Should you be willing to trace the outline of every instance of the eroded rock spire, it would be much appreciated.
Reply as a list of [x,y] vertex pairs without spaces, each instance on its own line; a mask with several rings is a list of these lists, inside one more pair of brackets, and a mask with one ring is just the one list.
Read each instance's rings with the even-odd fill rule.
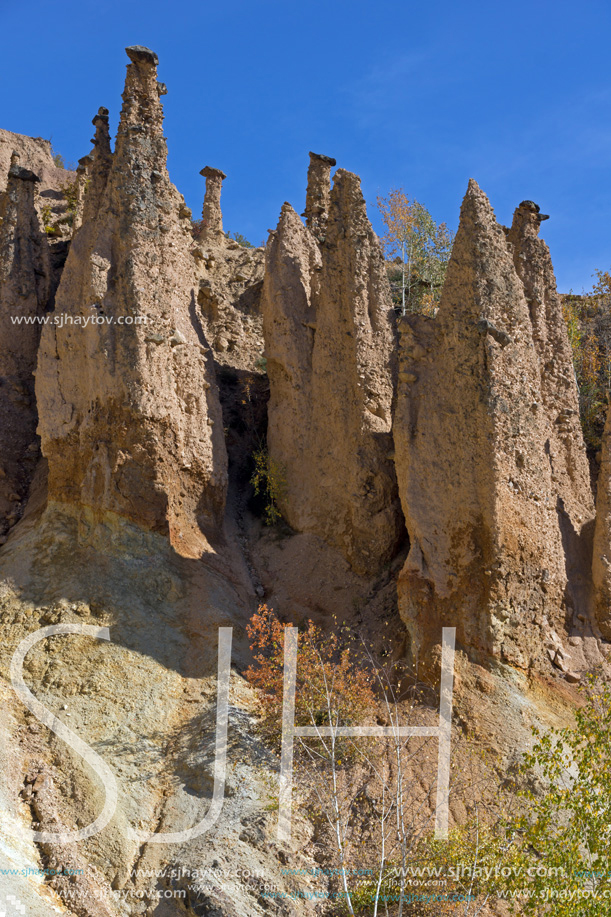
[[377,239],[368,220],[358,176],[339,169],[329,201],[326,241],[321,246],[288,204],[284,204],[279,224],[268,243],[263,302],[264,332],[270,382],[268,441],[270,455],[286,473],[286,492],[281,502],[287,521],[299,531],[313,533],[341,551],[357,573],[377,572],[391,555],[402,530],[391,452],[391,422],[393,337],[390,320],[391,302],[384,262]]
[[538,237],[541,222],[548,219],[532,201],[523,201],[515,211],[511,228],[507,237],[513,248],[513,258],[516,271],[522,282],[531,321],[533,340],[538,357],[544,409],[549,423],[549,459],[552,469],[552,482],[554,490],[562,504],[562,509],[575,532],[579,533],[586,522],[592,520],[594,513],[589,470],[579,416],[579,396],[573,364],[573,359],[561,299],[558,293],[549,249],[544,240]]
[[203,226],[201,235],[201,239],[220,240],[223,236],[222,213],[220,203],[222,188],[222,184],[226,177],[225,173],[218,169],[206,165],[199,173],[206,178],[206,187],[202,213]]
[[[207,535],[211,537],[221,524],[226,490],[226,456],[220,406],[209,353],[195,314],[193,261],[190,256],[190,212],[168,177],[159,84],[156,72],[157,57],[151,50],[137,46],[126,49],[131,62],[128,66],[116,147],[95,217],[88,212],[89,193],[85,199],[84,220],[69,254],[55,310],[67,316],[62,325],[48,326],[42,339],[37,382],[42,448],[49,461],[49,499],[76,506],[97,518],[111,513],[170,536],[175,547],[183,553],[200,554]],[[96,126],[104,136],[104,116]]]
[[310,162],[308,170],[305,210],[303,214],[307,226],[319,241],[324,240],[328,218],[330,202],[331,184],[330,174],[332,169],[336,164],[336,159],[324,155],[310,152]]
[[[551,300],[553,278],[539,241],[530,267],[522,256],[533,238],[534,220],[521,209],[513,229],[513,251],[487,200],[475,182],[469,182],[437,317],[409,316],[402,321],[401,371],[394,428],[399,485],[411,546],[399,584],[400,611],[412,635],[414,655],[424,662],[432,646],[439,643],[442,625],[456,626],[458,641],[480,658],[493,655],[525,668],[534,663],[549,665],[545,650],[562,631],[582,597],[567,576],[567,535],[563,515],[570,511],[576,539],[589,521],[589,502],[582,481],[568,481],[570,453],[578,453],[577,470],[584,464],[583,443],[577,434],[570,444],[562,438],[558,389],[566,385],[566,353],[557,354],[554,370],[545,363],[548,341],[561,338],[556,303]],[[538,284],[548,310],[536,334],[525,292]],[[513,258],[523,264],[519,277]]]
[[77,170],[77,191],[76,210],[74,218],[74,230],[78,229],[84,220],[88,221],[94,218],[98,211],[108,178],[112,161],[112,156],[109,129],[109,113],[107,108],[101,106],[91,122],[95,128],[95,134],[91,141],[93,148],[91,153],[80,159]]

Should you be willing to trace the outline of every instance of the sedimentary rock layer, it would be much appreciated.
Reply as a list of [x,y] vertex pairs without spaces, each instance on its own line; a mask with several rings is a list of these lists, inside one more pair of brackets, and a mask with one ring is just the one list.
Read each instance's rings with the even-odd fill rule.
[[90,184],[84,199],[83,224],[76,234],[58,292],[56,312],[68,319],[44,329],[36,381],[43,452],[49,460],[49,496],[52,500],[91,507],[98,513],[114,512],[153,530],[169,534],[180,550],[197,552],[202,530],[208,534],[220,526],[226,491],[226,458],[220,407],[208,347],[196,317],[194,264],[190,252],[190,212],[168,177],[160,98],[164,86],[156,81],[156,54],[139,46],[126,49],[130,58],[115,152],[111,164],[103,116],[98,121]]

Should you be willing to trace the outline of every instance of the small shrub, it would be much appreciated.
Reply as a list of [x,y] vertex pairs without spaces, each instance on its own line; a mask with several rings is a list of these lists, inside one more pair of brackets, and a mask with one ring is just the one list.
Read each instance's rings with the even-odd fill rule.
[[255,495],[263,496],[264,504],[264,517],[266,525],[275,525],[281,520],[282,516],[279,508],[279,504],[286,490],[286,480],[284,470],[281,465],[270,456],[266,447],[260,447],[253,454],[255,468],[251,480]]
[[545,735],[534,727],[535,744],[531,753],[524,755],[521,773],[528,778],[542,776],[545,793],[522,790],[529,809],[510,829],[516,840],[515,855],[522,871],[513,873],[513,886],[530,892],[520,903],[523,914],[540,914],[542,902],[553,904],[553,917],[608,917],[611,892],[611,870],[609,813],[611,809],[611,750],[609,744],[609,732],[611,725],[611,687],[591,677],[581,691],[587,694],[586,704],[575,712],[575,728],[552,729]]
[[[337,634],[326,634],[312,622],[308,620],[306,629],[299,634],[296,691],[295,722],[308,726],[361,724],[370,716],[375,703],[372,674],[365,670],[349,647],[342,648]],[[245,674],[249,683],[259,690],[262,730],[277,743],[281,737],[283,695],[284,629],[293,625],[281,623],[272,609],[262,604],[247,626],[247,634],[250,639],[255,661]]]
[[63,155],[55,151],[51,147],[51,154],[53,162],[56,168],[62,169],[68,171],[76,171],[78,163],[73,162],[69,162],[64,159]]
[[253,244],[245,238],[245,236],[238,232],[230,233],[232,232],[226,232],[225,237],[236,242],[241,246],[247,248],[254,248]]
[[61,190],[62,195],[67,204],[68,213],[74,216],[77,208],[78,194],[78,183],[76,179],[74,181],[66,183]]
[[47,203],[42,206],[41,213],[41,217],[44,230],[47,235],[57,235],[57,227],[51,223],[52,215],[52,210],[51,205]]

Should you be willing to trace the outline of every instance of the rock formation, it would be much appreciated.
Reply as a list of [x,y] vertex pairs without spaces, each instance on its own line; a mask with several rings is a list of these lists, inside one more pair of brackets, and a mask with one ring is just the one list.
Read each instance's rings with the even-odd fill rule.
[[600,630],[605,639],[611,639],[611,411],[608,410],[602,442],[601,457],[598,479],[596,501],[596,520],[594,534],[592,573],[595,613]]
[[97,214],[106,185],[112,161],[112,156],[109,131],[109,113],[107,108],[100,107],[92,122],[95,128],[95,134],[91,141],[94,146],[90,154],[80,159],[77,171],[76,206],[74,216],[74,231],[79,228],[85,217],[85,197],[87,201],[87,219],[91,219]]
[[19,165],[20,156],[14,153],[8,174],[8,183],[0,208],[0,536],[20,517],[40,451],[36,434],[37,416],[34,392],[34,373],[42,325],[36,321],[42,318],[49,299],[50,287],[50,266],[47,240],[41,226],[36,208],[38,176]]
[[[0,514],[8,515],[8,538],[0,526],[0,797],[3,855],[15,869],[0,871],[0,903],[18,898],[30,917],[114,917],[182,914],[321,915],[337,892],[336,839],[306,818],[307,807],[294,804],[291,844],[277,845],[277,814],[270,811],[278,759],[252,727],[261,705],[241,674],[252,661],[245,627],[261,597],[285,621],[315,621],[325,635],[353,629],[378,658],[405,664],[407,626],[413,658],[433,673],[443,624],[458,629],[454,713],[476,744],[513,766],[530,740],[530,728],[566,725],[579,698],[571,684],[604,661],[598,636],[590,629],[592,505],[570,353],[547,245],[537,237],[543,216],[531,201],[519,205],[510,230],[500,226],[478,185],[470,183],[437,317],[410,314],[400,320],[398,390],[393,391],[395,346],[387,272],[356,176],[339,169],[331,191],[331,159],[311,153],[304,223],[287,203],[264,254],[222,234],[219,170],[209,170],[204,217],[215,230],[195,236],[190,211],[168,178],[155,53],[131,47],[116,152],[111,152],[106,108],[95,116],[93,149],[78,165],[73,239],[57,225],[68,225],[64,170],[56,188],[37,181],[36,156],[51,170],[49,144],[21,137],[0,202]],[[105,791],[76,751],[40,722],[14,688],[15,647],[47,625],[60,625],[60,633],[43,632],[24,658],[24,677],[35,697],[102,756],[119,786],[115,815],[102,831],[75,845],[33,839],[29,830],[86,827],[101,813]],[[593,567],[599,626],[611,638],[611,415],[603,444]],[[263,528],[250,503],[252,454],[265,435],[268,386],[263,349],[263,323],[269,383],[268,449],[285,489],[278,499],[289,526]],[[233,629],[228,761],[221,814],[216,822],[217,628]],[[370,805],[351,808],[345,851],[365,863],[378,845],[370,814],[384,807],[389,783],[366,777]],[[411,753],[405,777],[424,808],[437,758],[417,766]],[[423,726],[436,724],[438,714],[410,697],[396,710]],[[36,186],[49,190],[55,211],[44,234]],[[450,814],[459,825],[467,815],[465,801],[457,793]],[[40,326],[11,319],[49,317],[38,344]],[[53,307],[53,292],[67,248],[70,252]],[[231,491],[226,508],[227,442],[231,459]],[[396,771],[391,747],[379,773]],[[398,491],[405,509],[410,543],[408,549]],[[549,678],[552,663],[569,684]],[[43,459],[36,438],[37,406]]]
[[538,235],[541,222],[549,217],[540,214],[538,205],[524,200],[516,210],[507,237],[513,248],[513,257],[516,271],[522,282],[531,320],[533,342],[538,358],[544,411],[548,419],[549,439],[548,454],[552,472],[552,489],[559,502],[559,511],[568,521],[575,532],[580,532],[586,520],[591,520],[594,513],[589,471],[579,417],[579,401],[571,348],[568,338],[561,299],[558,294],[548,245]]
[[264,270],[264,249],[238,243],[224,234],[220,204],[222,183],[226,176],[221,170],[207,166],[200,172],[206,179],[206,189],[201,222],[196,223],[195,240],[191,250],[195,260],[198,283],[197,300],[204,329],[218,363],[240,370],[261,372],[263,348],[262,325],[260,304]]
[[263,249],[246,247],[221,235],[217,240],[197,241],[192,248],[198,279],[197,301],[204,330],[218,363],[244,370],[261,372],[263,361],[263,342],[261,308],[265,255]]
[[585,594],[572,579],[567,557],[591,525],[592,508],[582,436],[574,414],[577,393],[547,246],[535,237],[540,221],[524,204],[518,209],[509,237],[497,223],[487,198],[472,180],[466,195],[438,314],[433,320],[418,316],[403,319],[397,412],[394,427],[399,485],[411,546],[399,585],[400,610],[412,635],[414,654],[422,659],[439,638],[442,625],[457,625],[457,639],[478,657],[497,656],[524,668],[545,658],[575,614],[584,612]]
[[[314,159],[315,188],[308,191],[308,201],[329,201],[325,240],[321,244],[288,204],[284,205],[278,227],[268,242],[263,302],[264,335],[270,388],[268,443],[270,456],[286,476],[286,490],[279,502],[286,519],[297,531],[315,534],[341,551],[357,573],[374,573],[390,558],[402,530],[391,452],[392,355],[394,344],[390,318],[391,304],[382,252],[368,219],[358,177],[339,169],[330,195],[322,191],[319,170],[321,157]],[[318,210],[316,219],[321,220],[324,210]]]
[[217,240],[223,236],[222,215],[220,203],[222,184],[226,177],[225,173],[218,169],[206,165],[199,173],[206,178],[206,186],[202,214],[202,232],[201,239],[206,240]]
[[99,114],[90,183],[84,202],[83,223],[73,242],[57,297],[56,312],[67,315],[61,324],[47,326],[42,338],[36,385],[43,453],[49,459],[49,499],[91,509],[96,514],[115,513],[152,530],[168,534],[179,551],[199,553],[203,533],[213,534],[222,521],[226,487],[226,458],[220,407],[208,348],[195,313],[195,271],[190,253],[190,212],[168,178],[156,54],[139,46],[126,49],[129,57],[121,117],[112,164],[106,142],[105,116]]
[[336,159],[323,155],[310,152],[310,162],[308,170],[306,199],[305,212],[301,215],[305,216],[307,226],[319,241],[324,241],[328,219],[330,202],[330,178],[331,168],[336,165]]
[[7,176],[13,152],[19,154],[21,166],[30,169],[39,177],[40,184],[39,191],[43,193],[49,190],[59,191],[66,180],[74,179],[74,173],[56,166],[53,159],[53,153],[50,141],[39,137],[35,138],[27,137],[23,135],[0,129],[0,190],[5,190],[7,182]]
[[5,182],[13,152],[19,154],[21,167],[33,172],[39,177],[36,207],[42,226],[46,230],[49,244],[50,268],[50,287],[49,300],[52,305],[66,259],[73,228],[73,212],[66,197],[71,195],[77,179],[76,173],[55,164],[50,141],[39,138],[31,138],[0,129],[0,203],[4,195]]

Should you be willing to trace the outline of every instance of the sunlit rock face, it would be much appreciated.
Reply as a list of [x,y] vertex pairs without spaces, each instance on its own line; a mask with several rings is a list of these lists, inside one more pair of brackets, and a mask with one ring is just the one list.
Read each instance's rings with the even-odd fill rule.
[[95,146],[91,182],[83,203],[83,222],[74,239],[57,297],[56,313],[66,313],[73,321],[47,326],[42,337],[36,384],[43,452],[49,462],[49,499],[89,507],[100,513],[110,511],[170,537],[181,551],[198,553],[205,535],[211,538],[222,522],[226,490],[226,456],[220,407],[209,351],[195,312],[195,265],[191,254],[190,212],[168,177],[160,97],[165,88],[157,82],[156,56],[146,48],[127,48],[130,57],[115,152],[111,159],[105,143]]
[[587,592],[572,565],[584,550],[582,565],[587,578],[587,545],[593,515],[585,452],[576,414],[576,392],[560,305],[546,245],[535,237],[540,221],[520,206],[510,232],[499,225],[485,195],[472,180],[462,206],[460,222],[437,317],[411,316],[403,320],[401,328],[401,364],[394,431],[399,485],[411,546],[399,583],[400,611],[412,636],[413,654],[424,658],[439,640],[442,625],[456,626],[458,640],[478,657],[497,657],[522,667],[549,664],[545,653],[551,637],[565,632],[575,613],[586,610]]
[[[264,339],[270,387],[268,442],[270,455],[281,471],[286,485],[280,501],[284,516],[295,530],[315,534],[341,551],[355,571],[363,574],[378,571],[391,557],[403,530],[392,457],[391,422],[394,339],[392,330],[390,293],[380,246],[369,222],[358,176],[341,169],[335,175],[333,187],[326,195],[320,191],[321,177],[315,168],[316,195],[309,186],[307,199],[329,207],[327,212],[310,208],[308,221],[315,220],[316,234],[303,223],[288,203],[283,208],[278,226],[268,242],[263,300]],[[321,164],[328,180],[330,159]]]

